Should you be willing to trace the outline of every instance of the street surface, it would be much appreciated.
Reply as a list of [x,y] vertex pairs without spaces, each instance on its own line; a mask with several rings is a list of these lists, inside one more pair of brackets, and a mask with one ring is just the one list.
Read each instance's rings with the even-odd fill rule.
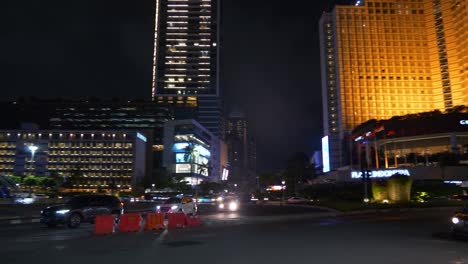
[[[49,229],[38,224],[0,226],[0,249],[1,263],[81,263],[237,263],[366,263],[468,263],[468,244],[466,240],[452,240],[447,234],[449,217],[453,209],[414,211],[329,217],[323,218],[257,222],[217,226],[206,226],[176,230],[160,231],[143,231],[135,233],[117,233],[105,236],[94,236],[92,225],[84,224],[78,229],[70,229],[63,227]],[[252,219],[267,214],[268,207],[260,206],[250,206],[238,215],[238,220]],[[288,210],[306,212],[306,216],[312,212],[301,207],[282,208],[276,205],[275,214],[286,216]],[[206,214],[205,217],[210,216],[222,217],[223,213]],[[213,209],[207,206],[206,211]],[[314,208],[316,213],[322,212]],[[260,214],[254,214],[256,209]],[[276,216],[269,214],[272,219]]]

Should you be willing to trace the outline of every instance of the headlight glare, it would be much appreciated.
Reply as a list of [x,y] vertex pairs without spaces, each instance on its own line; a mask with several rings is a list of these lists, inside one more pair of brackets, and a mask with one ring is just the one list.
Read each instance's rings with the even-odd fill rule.
[[173,210],[175,210],[179,207],[176,205],[175,205],[171,206],[172,211]]
[[71,210],[67,209],[62,209],[64,210],[59,210],[55,212],[58,214],[65,214],[69,212]]
[[452,219],[452,223],[456,224],[460,223],[460,219],[457,217],[453,217]]
[[229,210],[234,211],[238,209],[238,203],[236,202],[230,202],[229,205]]

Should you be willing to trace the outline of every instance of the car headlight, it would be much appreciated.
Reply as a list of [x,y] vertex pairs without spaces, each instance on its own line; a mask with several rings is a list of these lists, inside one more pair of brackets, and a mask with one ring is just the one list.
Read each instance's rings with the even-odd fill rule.
[[223,201],[223,197],[218,197],[216,200],[219,202]]
[[229,205],[229,210],[234,211],[238,209],[238,203],[236,202],[230,202]]
[[222,209],[224,209],[224,204],[222,202],[220,205],[219,203],[219,208]]
[[175,210],[179,207],[177,205],[173,205],[172,207],[171,205],[171,210]]
[[71,210],[67,209],[62,209],[64,210],[59,210],[55,212],[58,214],[65,214],[69,212]]
[[157,205],[156,208],[156,210],[160,210],[161,206],[159,205]]
[[456,224],[460,223],[460,219],[457,217],[453,217],[452,219],[452,223]]

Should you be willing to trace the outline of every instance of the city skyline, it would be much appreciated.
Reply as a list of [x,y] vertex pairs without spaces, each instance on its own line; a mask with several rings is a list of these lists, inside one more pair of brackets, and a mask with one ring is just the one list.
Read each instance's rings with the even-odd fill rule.
[[[13,21],[14,27],[6,28],[9,34],[1,36],[0,49],[9,51],[1,54],[3,78],[0,85],[6,87],[2,98],[14,99],[20,96],[35,96],[41,98],[67,97],[78,98],[93,96],[104,98],[151,98],[151,87],[154,34],[154,11],[155,1],[146,0],[130,4],[123,1],[82,1],[74,4],[55,1],[39,4],[33,1],[28,5],[8,1],[4,18]],[[252,133],[257,138],[259,170],[275,170],[283,167],[290,155],[297,151],[303,151],[310,155],[320,148],[321,126],[320,78],[317,23],[322,12],[331,8],[335,2],[347,3],[352,1],[300,1],[295,5],[284,5],[282,1],[241,1],[223,1],[222,11],[223,15],[221,47],[222,51],[220,84],[222,88],[227,112],[234,107],[245,112],[252,128]]]

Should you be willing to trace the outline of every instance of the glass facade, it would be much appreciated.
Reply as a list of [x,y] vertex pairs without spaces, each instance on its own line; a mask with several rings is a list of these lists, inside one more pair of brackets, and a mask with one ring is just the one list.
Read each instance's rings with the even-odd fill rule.
[[156,0],[156,6],[153,81],[153,95],[193,95],[204,94],[217,95],[218,35],[218,13],[216,0]]
[[223,162],[223,154],[221,150],[222,142],[208,130],[195,120],[190,119],[188,120],[178,120],[170,121],[165,124],[164,137],[165,147],[163,157],[163,166],[169,169],[174,176],[181,175],[187,177],[188,181],[192,183],[203,181],[218,181],[220,177],[221,167],[226,166]]
[[153,67],[152,96],[154,101],[174,105],[176,119],[195,119],[216,135],[220,134],[222,126],[219,84],[219,2],[215,0],[156,0],[156,6]]

